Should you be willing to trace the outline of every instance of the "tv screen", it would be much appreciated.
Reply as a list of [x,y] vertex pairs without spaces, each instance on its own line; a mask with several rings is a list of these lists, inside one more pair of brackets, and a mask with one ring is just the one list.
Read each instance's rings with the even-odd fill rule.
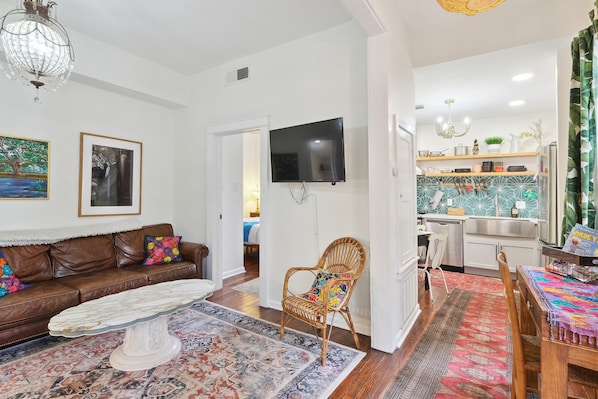
[[338,118],[273,130],[270,131],[272,182],[345,182],[343,118]]

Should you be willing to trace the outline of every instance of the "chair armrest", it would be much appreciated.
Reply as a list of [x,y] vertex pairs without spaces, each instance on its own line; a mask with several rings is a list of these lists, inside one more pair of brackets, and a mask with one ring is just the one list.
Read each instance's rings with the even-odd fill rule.
[[182,241],[179,245],[180,250],[182,255],[184,259],[191,262],[195,264],[197,268],[197,275],[196,277],[200,279],[203,278],[203,269],[204,259],[208,256],[209,252],[208,247],[203,244]]

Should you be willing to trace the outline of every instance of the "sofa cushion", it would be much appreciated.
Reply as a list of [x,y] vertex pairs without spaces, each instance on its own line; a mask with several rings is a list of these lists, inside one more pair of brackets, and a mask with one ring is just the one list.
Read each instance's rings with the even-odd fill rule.
[[79,304],[79,294],[77,290],[62,284],[56,281],[43,281],[32,285],[28,289],[0,298],[0,328],[4,328],[5,326],[45,315],[51,316],[65,309]]
[[70,239],[51,244],[50,249],[50,253],[53,259],[54,277],[58,278],[68,276],[95,271],[104,270],[112,268],[116,268],[116,262],[114,246],[114,240],[111,234]]
[[79,291],[79,298],[81,302],[87,301],[126,290],[137,288],[148,284],[147,277],[143,274],[128,271],[118,268],[114,268],[108,271],[101,270],[97,271],[63,277],[60,280],[61,283]]
[[183,259],[180,251],[179,244],[181,240],[181,236],[154,236],[146,235],[144,239],[144,244],[146,255],[143,265],[167,264],[182,261]]
[[139,264],[125,267],[125,270],[142,274],[146,276],[149,284],[154,284],[162,282],[188,278],[198,278],[197,267],[194,263],[187,261],[176,262],[176,263],[157,265],[143,265]]
[[10,264],[14,272],[23,283],[32,283],[42,281],[52,280],[53,276],[51,263],[49,255],[49,245],[26,245],[22,246],[5,247],[1,249],[8,264]]
[[145,226],[141,229],[123,232],[114,234],[114,241],[117,265],[119,267],[141,264],[145,258],[144,239],[145,235],[164,236],[173,236],[173,230],[172,225],[167,223]]

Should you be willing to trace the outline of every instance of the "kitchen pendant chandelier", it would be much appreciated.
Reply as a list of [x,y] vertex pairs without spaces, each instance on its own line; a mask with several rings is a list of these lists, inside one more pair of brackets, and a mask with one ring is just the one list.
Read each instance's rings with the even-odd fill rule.
[[41,0],[23,0],[23,8],[18,8],[7,13],[0,21],[0,36],[8,64],[8,68],[5,72],[10,79],[21,81],[25,84],[34,86],[37,90],[34,102],[39,103],[39,88],[42,87],[53,92],[68,80],[74,65],[74,51],[68,35],[65,29],[51,14],[52,10],[56,3],[50,0],[45,6]]
[[437,0],[438,4],[447,11],[452,12],[463,13],[469,16],[492,9],[496,7],[506,0]]
[[446,123],[443,123],[442,117],[439,117],[436,124],[436,130],[437,134],[443,138],[449,139],[455,137],[461,137],[465,135],[469,131],[470,127],[470,122],[468,118],[465,118],[464,122],[465,124],[465,130],[461,133],[456,132],[456,128],[451,119],[451,104],[453,104],[455,100],[453,99],[446,99],[444,103],[448,105],[448,119]]

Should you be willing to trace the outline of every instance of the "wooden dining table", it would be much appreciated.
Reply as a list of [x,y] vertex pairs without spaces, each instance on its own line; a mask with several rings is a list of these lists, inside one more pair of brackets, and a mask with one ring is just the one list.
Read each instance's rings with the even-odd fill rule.
[[567,398],[567,380],[568,364],[573,364],[598,371],[598,310],[597,301],[598,285],[583,283],[574,279],[548,272],[543,268],[528,266],[517,266],[517,273],[521,308],[520,321],[522,334],[541,335],[541,398],[546,399]]

